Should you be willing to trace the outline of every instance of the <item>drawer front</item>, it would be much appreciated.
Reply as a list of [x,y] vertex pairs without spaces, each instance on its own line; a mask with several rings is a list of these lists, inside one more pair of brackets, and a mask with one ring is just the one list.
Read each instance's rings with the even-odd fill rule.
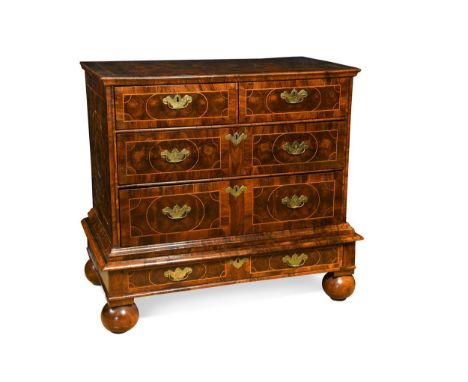
[[239,136],[244,133],[245,139],[237,145],[230,144],[231,157],[230,162],[231,175],[248,175],[271,174],[315,171],[320,170],[331,170],[343,168],[344,164],[346,141],[346,122],[326,122],[268,125],[258,126],[240,129],[230,128],[231,135]]
[[127,284],[126,293],[141,293],[164,290],[185,289],[222,282],[237,281],[268,277],[278,275],[291,275],[331,271],[339,269],[343,261],[343,246],[334,246],[302,249],[294,251],[275,252],[270,255],[262,255],[256,256],[185,263],[173,265],[149,267],[137,270],[128,270],[127,275]]
[[128,292],[133,293],[152,291],[164,289],[170,289],[187,287],[224,281],[226,278],[226,264],[224,260],[215,261],[191,263],[162,267],[156,267],[139,270],[128,271]]
[[162,132],[122,133],[117,135],[118,161],[118,172],[119,184],[130,184],[154,182],[163,182],[207,178],[219,178],[227,174],[227,155],[221,155],[222,145],[225,145],[221,129],[200,129],[198,130],[188,130],[176,132]]
[[251,273],[253,277],[257,277],[268,276],[278,274],[293,274],[304,273],[323,272],[338,269],[342,261],[343,251],[342,246],[334,246],[330,247],[322,247],[310,249],[304,249],[277,254],[273,254],[269,256],[260,256],[252,257],[251,262]]
[[121,246],[132,246],[217,237],[226,235],[229,230],[229,212],[228,195],[225,191],[226,182],[215,182],[190,185],[158,187],[149,188],[120,190],[120,218]]
[[115,91],[116,129],[136,129],[179,126],[187,126],[237,123],[237,84],[233,83],[227,84],[207,84],[152,86],[116,87]]
[[334,79],[283,81],[253,82],[239,84],[239,123],[291,120],[320,119],[344,117],[348,110],[348,104],[350,80],[345,78]]
[[128,189],[119,190],[121,246],[133,246],[200,239],[223,236],[305,228],[330,224],[337,224],[343,222],[342,209],[342,171],[335,172],[275,177],[244,179],[186,185]]
[[252,179],[243,182],[239,180],[239,186],[245,185],[246,189],[242,196],[244,205],[244,214],[242,232],[247,233],[256,233],[304,228],[340,223],[343,219],[342,214],[342,171],[336,172]]
[[245,127],[198,129],[186,129],[174,132],[117,133],[118,163],[118,172],[119,184],[125,185],[142,183],[178,181],[196,179],[214,179],[226,176],[243,176],[302,172],[339,169],[343,168],[346,143],[346,123],[339,121]]

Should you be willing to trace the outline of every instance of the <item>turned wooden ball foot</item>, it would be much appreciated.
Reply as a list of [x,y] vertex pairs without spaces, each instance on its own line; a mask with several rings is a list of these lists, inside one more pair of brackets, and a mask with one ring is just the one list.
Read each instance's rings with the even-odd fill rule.
[[107,304],[104,306],[101,315],[101,319],[103,324],[105,328],[114,333],[118,334],[123,333],[129,330],[135,326],[138,320],[139,316],[139,312],[137,307],[134,303],[130,305],[119,306],[112,308]]
[[99,277],[95,268],[94,265],[91,260],[88,260],[85,265],[85,274],[87,278],[92,284],[96,285],[100,285],[101,283]]
[[353,276],[351,275],[340,276],[334,277],[333,273],[327,273],[324,277],[322,282],[322,286],[327,295],[332,299],[336,301],[343,301],[353,293],[355,288],[355,281]]

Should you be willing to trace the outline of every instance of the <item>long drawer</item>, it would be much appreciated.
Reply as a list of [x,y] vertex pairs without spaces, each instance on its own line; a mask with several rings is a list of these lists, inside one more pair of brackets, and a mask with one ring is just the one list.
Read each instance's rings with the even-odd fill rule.
[[342,172],[336,172],[276,177],[252,178],[229,182],[225,181],[172,186],[126,189],[120,190],[120,214],[121,246],[131,246],[201,239],[232,235],[238,235],[313,227],[342,222]]
[[270,253],[230,258],[222,258],[215,260],[198,261],[177,263],[172,265],[153,266],[127,272],[127,279],[126,292],[130,294],[134,293],[161,292],[212,284],[251,280],[281,276],[289,276],[338,270],[343,262],[343,245],[295,249],[280,252],[272,247]]
[[202,128],[165,132],[117,133],[118,163],[118,172],[119,184],[157,183],[174,181],[229,177],[331,170],[343,168],[346,143],[346,123],[342,121],[318,122],[241,127],[206,129]]
[[225,84],[197,84],[179,85],[115,87],[116,129],[137,129],[178,126],[210,125],[217,124],[231,124],[237,122],[237,83],[227,83]]

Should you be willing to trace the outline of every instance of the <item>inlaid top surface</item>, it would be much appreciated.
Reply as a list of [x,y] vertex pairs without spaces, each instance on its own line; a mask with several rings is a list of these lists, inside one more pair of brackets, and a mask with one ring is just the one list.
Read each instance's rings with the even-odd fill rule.
[[287,57],[283,58],[241,59],[206,60],[158,61],[113,61],[91,62],[81,62],[82,68],[94,74],[106,83],[119,83],[119,80],[132,79],[189,78],[209,77],[214,78],[228,78],[234,81],[239,80],[249,80],[258,76],[273,76],[277,74],[329,74],[339,73],[345,75],[354,75],[359,72],[358,68],[305,57]]

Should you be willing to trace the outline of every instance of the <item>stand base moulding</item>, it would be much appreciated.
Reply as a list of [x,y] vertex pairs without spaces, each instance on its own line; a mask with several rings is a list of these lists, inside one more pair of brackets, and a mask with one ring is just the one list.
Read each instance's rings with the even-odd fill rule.
[[347,179],[352,82],[359,69],[303,57],[284,58],[239,60],[97,62],[81,62],[86,78],[92,173],[93,207],[82,223],[88,242],[88,259],[84,272],[91,283],[103,286],[107,299],[101,315],[104,326],[114,333],[122,333],[133,327],[139,319],[134,297],[251,281],[324,272],[323,289],[334,300],[342,301],[354,292],[355,242],[362,239],[346,221]]

